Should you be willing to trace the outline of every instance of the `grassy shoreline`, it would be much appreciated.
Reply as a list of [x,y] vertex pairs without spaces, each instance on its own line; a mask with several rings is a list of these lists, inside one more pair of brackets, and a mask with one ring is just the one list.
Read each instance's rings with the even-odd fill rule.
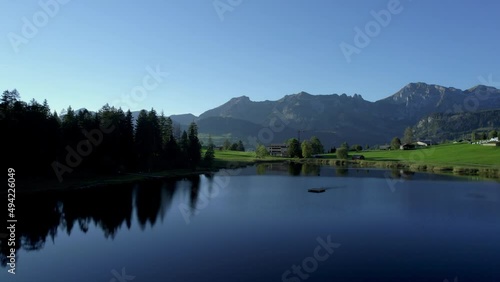
[[[500,148],[491,148],[467,144],[451,144],[435,146],[425,149],[405,151],[398,150],[390,151],[365,151],[357,153],[350,152],[350,154],[360,154],[365,156],[365,160],[345,160],[337,159],[335,154],[326,154],[319,158],[302,158],[268,157],[261,159],[255,158],[254,152],[216,151],[214,163],[211,167],[199,167],[195,170],[187,169],[181,169],[140,173],[120,174],[107,176],[85,175],[70,175],[61,183],[55,180],[39,179],[19,179],[18,192],[22,193],[61,190],[81,189],[119,185],[162,179],[180,178],[193,176],[206,173],[212,173],[224,169],[232,169],[262,163],[283,163],[292,162],[345,167],[347,166],[369,168],[400,169],[416,172],[473,176],[477,176],[494,179],[500,179]],[[7,193],[3,190],[0,194]]]
[[428,164],[410,163],[402,161],[382,161],[360,160],[349,160],[327,159],[299,159],[293,161],[298,162],[319,165],[325,165],[343,167],[379,168],[388,169],[400,169],[413,172],[425,172],[439,174],[449,174],[467,176],[478,176],[487,178],[498,179],[500,180],[500,168],[490,167],[467,167],[454,165],[432,164]]
[[495,179],[500,179],[500,147],[487,147],[478,145],[464,144],[445,144],[414,150],[395,150],[385,151],[379,150],[356,152],[349,152],[350,157],[355,154],[366,156],[364,160],[353,160],[349,159],[345,160],[337,159],[335,154],[325,154],[320,158],[301,158],[269,157],[262,159],[256,159],[253,152],[249,152],[218,151],[215,155],[218,161],[238,161],[253,164],[261,162],[293,162],[335,166],[349,166],[369,168],[401,169],[416,172],[428,172],[428,173],[476,176]]

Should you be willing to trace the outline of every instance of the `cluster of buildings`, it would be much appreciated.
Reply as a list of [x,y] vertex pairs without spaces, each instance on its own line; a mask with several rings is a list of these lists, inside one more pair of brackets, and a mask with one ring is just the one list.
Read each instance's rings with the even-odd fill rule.
[[485,146],[500,146],[499,138],[498,137],[494,137],[489,140],[482,140],[471,143],[474,144],[479,144]]
[[[436,144],[431,140],[421,140],[411,143],[405,143],[400,145],[400,149],[403,150],[407,150],[426,147]],[[382,150],[389,150],[393,147],[391,145],[387,144],[385,145],[383,145],[379,146],[379,149]]]
[[265,147],[271,156],[276,156],[283,157],[287,156],[288,145],[283,143],[281,144],[271,144]]

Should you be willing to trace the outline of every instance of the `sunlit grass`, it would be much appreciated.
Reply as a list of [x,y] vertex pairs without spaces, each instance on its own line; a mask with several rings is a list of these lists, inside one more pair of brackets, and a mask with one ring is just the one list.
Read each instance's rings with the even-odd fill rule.
[[[475,166],[500,166],[500,147],[493,147],[471,144],[446,144],[442,145],[432,146],[426,148],[411,150],[380,150],[356,152],[350,152],[350,155],[355,154],[362,154],[367,161],[398,161],[419,164],[433,164],[452,165]],[[335,154],[326,154],[325,156],[329,158],[334,158]]]

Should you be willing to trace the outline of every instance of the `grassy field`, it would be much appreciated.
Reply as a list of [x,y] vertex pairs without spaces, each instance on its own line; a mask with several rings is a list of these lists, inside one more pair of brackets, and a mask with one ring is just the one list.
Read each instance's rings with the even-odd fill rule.
[[[478,145],[464,144],[447,144],[412,150],[379,150],[356,152],[349,152],[349,156],[359,154],[365,156],[365,161],[400,162],[415,164],[434,164],[458,166],[489,167],[500,167],[500,147],[490,147]],[[218,162],[230,161],[237,162],[247,162],[264,161],[291,160],[287,158],[273,157],[268,157],[264,159],[255,159],[255,152],[221,151],[215,151],[215,157]],[[323,154],[324,158],[329,159],[336,159],[336,154]]]
[[[363,155],[367,161],[396,161],[417,164],[433,164],[458,166],[489,167],[500,167],[500,147],[492,147],[468,144],[446,144],[442,145],[432,146],[426,148],[413,150],[385,150],[354,152],[350,152],[350,155],[357,154]],[[335,154],[326,154],[326,158],[335,158]]]
[[[267,157],[263,159],[259,159],[255,157],[255,152],[228,151],[222,151],[216,150],[215,153],[214,167],[219,168],[232,167],[240,165],[245,165],[260,162],[275,162],[284,161],[288,158],[276,157]],[[202,154],[203,156],[205,152],[203,150]]]
[[364,156],[365,160],[337,160],[335,154],[324,154],[322,158],[298,159],[293,159],[277,157],[268,157],[264,159],[256,159],[253,152],[215,151],[215,167],[219,168],[226,167],[231,167],[259,162],[278,161],[293,161],[323,165],[352,165],[364,167],[370,167],[406,169],[413,171],[424,171],[436,173],[451,173],[463,175],[478,175],[491,178],[500,178],[500,147],[490,147],[478,145],[466,144],[447,144],[412,150],[379,150],[356,152],[350,152],[349,156],[356,154],[360,154]]

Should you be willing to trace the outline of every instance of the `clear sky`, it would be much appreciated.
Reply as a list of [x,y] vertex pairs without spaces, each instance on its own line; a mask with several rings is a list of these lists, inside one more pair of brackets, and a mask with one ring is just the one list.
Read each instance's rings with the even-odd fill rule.
[[[423,82],[464,89],[483,83],[500,87],[500,1],[496,0],[400,0],[364,0],[147,0],[141,1],[99,0],[2,0],[0,4],[0,90],[18,88],[23,100],[35,99],[41,102],[45,97],[52,109],[58,111],[69,106],[96,110],[106,103],[134,110],[153,107],[168,114],[192,113],[197,115],[234,97],[245,95],[254,101],[275,100],[285,95],[304,91],[314,94],[360,94],[367,100],[374,101],[391,95],[410,82]],[[369,41],[355,40],[357,26],[364,34],[368,25]],[[343,42],[356,49],[356,53],[346,57],[340,46]],[[372,13],[386,10],[391,16],[390,20],[382,16],[377,24]],[[481,82],[480,76],[492,79]],[[154,77],[148,73],[160,72]],[[45,8],[39,3],[49,3]]]

